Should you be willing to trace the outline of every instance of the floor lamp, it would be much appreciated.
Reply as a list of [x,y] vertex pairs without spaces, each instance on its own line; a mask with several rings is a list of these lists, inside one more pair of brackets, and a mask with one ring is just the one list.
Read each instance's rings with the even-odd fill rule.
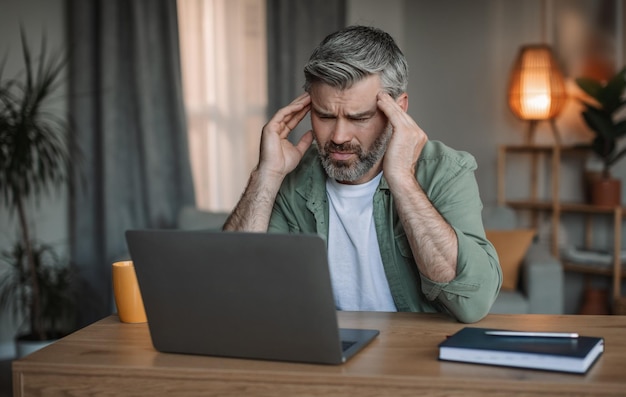
[[[558,168],[558,149],[561,145],[560,137],[556,127],[555,118],[563,108],[567,98],[564,79],[557,62],[550,47],[543,44],[521,46],[511,74],[509,89],[509,105],[513,113],[521,119],[529,122],[526,145],[533,146],[534,135],[538,122],[546,120],[551,124],[554,137],[557,156],[552,158]],[[536,183],[538,176],[537,153],[533,152],[531,164],[531,199],[536,200],[538,195]],[[553,197],[557,197],[559,189],[558,179],[554,178],[552,183]],[[532,218],[532,223],[536,228],[539,223],[538,213],[534,212]],[[554,247],[558,239],[558,233],[554,232],[552,237]],[[553,211],[553,222],[558,222],[558,211]]]
[[550,46],[543,44],[521,46],[511,74],[509,89],[509,105],[514,114],[521,119],[529,121],[529,127],[527,137],[527,143],[532,144],[538,122],[546,120],[550,122],[556,144],[560,146],[560,139],[554,119],[562,109],[567,99],[567,95],[563,75],[550,47]]

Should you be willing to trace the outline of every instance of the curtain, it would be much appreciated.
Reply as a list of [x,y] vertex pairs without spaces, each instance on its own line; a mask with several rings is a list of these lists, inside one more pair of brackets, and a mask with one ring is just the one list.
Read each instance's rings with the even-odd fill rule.
[[68,31],[70,46],[70,118],[74,125],[73,142],[76,146],[74,181],[70,189],[70,231],[71,255],[87,288],[81,300],[81,324],[87,324],[111,313],[111,262],[126,256],[125,230],[133,228],[173,228],[180,207],[195,203],[189,160],[180,73],[176,6],[176,0],[68,0]]
[[261,130],[266,121],[267,89],[267,64],[265,18],[265,0],[178,0],[179,24],[185,102],[189,132],[192,167],[196,189],[196,201],[199,208],[216,211],[231,211],[241,196],[251,171],[258,161]]
[[[345,25],[345,0],[288,0],[284,1],[248,0],[178,0],[179,22],[184,89],[197,207],[215,211],[230,211],[239,199],[253,167],[257,164],[261,129],[274,112],[285,105],[302,92],[303,78],[302,68],[311,51],[327,34]],[[295,138],[308,129],[308,119],[291,135]],[[268,112],[268,96],[271,104]]]
[[[303,92],[304,78],[303,68],[311,53],[325,36],[346,26],[346,0],[267,0],[268,60],[268,118]],[[289,138],[294,142],[299,140],[300,136],[310,128],[307,117],[292,133]]]

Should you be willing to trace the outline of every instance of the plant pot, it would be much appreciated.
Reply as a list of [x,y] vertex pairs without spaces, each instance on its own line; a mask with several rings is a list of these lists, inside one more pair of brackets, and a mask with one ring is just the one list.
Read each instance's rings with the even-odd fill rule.
[[584,292],[583,302],[579,312],[579,314],[584,315],[603,315],[610,314],[609,308],[608,291],[605,289],[600,289],[589,287],[587,287]]
[[591,189],[590,193],[591,199],[591,204],[599,206],[611,207],[620,206],[621,204],[621,180],[613,178],[598,178],[590,181]]
[[585,170],[583,174],[583,189],[584,199],[586,203],[592,203],[592,188],[593,182],[598,180],[602,178],[602,172],[600,171]]

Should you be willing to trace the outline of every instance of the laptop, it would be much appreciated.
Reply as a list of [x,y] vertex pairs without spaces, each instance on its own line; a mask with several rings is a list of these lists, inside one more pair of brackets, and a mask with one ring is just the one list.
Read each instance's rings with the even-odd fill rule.
[[162,352],[328,364],[340,364],[352,357],[379,334],[379,330],[359,329],[339,329],[324,241],[316,235],[170,230],[128,230],[126,236],[129,251],[134,264],[146,312],[151,339],[155,349]]

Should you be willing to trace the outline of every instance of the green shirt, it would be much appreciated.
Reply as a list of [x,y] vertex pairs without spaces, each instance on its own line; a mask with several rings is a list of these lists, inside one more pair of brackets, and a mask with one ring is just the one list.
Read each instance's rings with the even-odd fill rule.
[[[440,142],[428,141],[418,159],[415,175],[420,185],[442,217],[454,228],[458,241],[457,273],[455,279],[447,283],[435,283],[419,273],[408,241],[394,204],[394,200],[384,175],[373,197],[374,220],[384,269],[397,310],[419,312],[446,312],[463,322],[475,322],[484,317],[490,309],[500,289],[502,277],[497,255],[493,246],[486,239],[481,217],[482,204],[474,174],[477,165],[471,154],[453,150]],[[326,174],[320,162],[316,146],[312,145],[296,169],[285,178],[275,201],[268,232],[317,234],[327,241],[329,212],[326,190]]]

